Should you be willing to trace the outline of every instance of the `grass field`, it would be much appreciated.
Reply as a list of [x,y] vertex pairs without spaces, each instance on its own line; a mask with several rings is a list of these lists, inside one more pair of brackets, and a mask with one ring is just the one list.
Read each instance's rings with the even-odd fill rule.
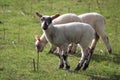
[[[119,33],[120,27],[120,8],[119,10],[120,5],[120,1],[118,0],[63,0],[18,0],[0,0],[0,80],[120,80],[120,31]],[[48,52],[50,48],[49,44],[45,47],[44,51],[40,53],[39,65],[39,69],[38,71],[34,71],[33,64],[33,59],[37,60],[37,55],[36,50],[34,44],[35,41],[34,36],[37,35],[42,35],[42,31],[40,27],[40,23],[38,17],[36,17],[35,12],[39,12],[43,14],[50,15],[52,15],[56,13],[64,14],[69,12],[78,14],[78,15],[83,13],[90,12],[97,12],[101,14],[106,17],[106,27],[105,31],[109,38],[111,46],[112,46],[113,52],[111,55],[108,54],[105,46],[102,40],[99,41],[96,48],[91,60],[89,67],[85,72],[81,70],[77,72],[73,72],[73,71],[79,60],[81,55],[80,53],[80,49],[78,49],[78,53],[74,54],[69,54],[69,60],[71,65],[71,69],[69,71],[63,70],[59,70],[58,68],[59,58],[52,54],[48,54],[47,52]]]

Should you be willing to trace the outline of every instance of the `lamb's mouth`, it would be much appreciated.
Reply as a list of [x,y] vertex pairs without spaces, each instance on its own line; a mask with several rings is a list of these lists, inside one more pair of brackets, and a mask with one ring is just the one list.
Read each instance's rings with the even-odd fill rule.
[[43,27],[44,30],[47,30],[47,27]]

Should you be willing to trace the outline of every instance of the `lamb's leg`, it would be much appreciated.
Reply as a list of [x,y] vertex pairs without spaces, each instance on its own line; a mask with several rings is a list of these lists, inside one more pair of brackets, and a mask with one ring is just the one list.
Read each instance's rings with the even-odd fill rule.
[[112,53],[112,49],[110,45],[109,40],[104,31],[104,22],[102,25],[99,21],[96,26],[97,26],[96,31],[98,35],[102,38],[106,46],[109,53]]
[[69,45],[68,48],[68,53],[76,53],[77,46],[78,45],[73,43]]
[[70,65],[68,61],[68,56],[67,51],[64,55],[63,53],[63,58],[65,62],[66,66],[67,71],[69,68],[70,70]]
[[73,43],[72,50],[71,48],[71,53],[76,53],[77,46],[78,45]]
[[57,48],[56,47],[52,45],[48,53],[54,53]]
[[61,49],[58,49],[58,54],[60,61],[59,65],[59,69],[62,69],[64,66],[63,56],[62,51]]
[[95,39],[93,40],[90,48],[91,48],[91,53],[93,53],[97,43],[99,39],[99,36],[96,32],[95,35]]
[[83,65],[83,64],[87,58],[86,50],[85,49],[81,49],[82,56],[78,64],[75,69],[75,71],[76,71],[80,70]]
[[109,43],[109,40],[107,36],[105,35],[103,36],[101,36],[106,46],[109,53],[110,55],[112,53],[112,49]]
[[70,65],[68,61],[68,58],[67,47],[68,49],[67,45],[65,45],[61,48],[63,49],[62,52],[64,61],[65,61],[67,71],[69,68],[70,70]]
[[68,53],[72,53],[71,52],[73,46],[72,42],[68,47]]
[[87,49],[86,50],[86,51],[88,54],[87,58],[84,63],[82,67],[82,70],[86,70],[88,68],[90,61],[90,60],[92,56],[91,49],[89,48]]

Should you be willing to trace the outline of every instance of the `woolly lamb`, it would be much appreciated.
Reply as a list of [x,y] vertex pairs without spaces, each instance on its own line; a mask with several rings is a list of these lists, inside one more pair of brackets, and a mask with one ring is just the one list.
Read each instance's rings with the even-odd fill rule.
[[[105,44],[110,55],[111,52],[112,54],[112,49],[110,45],[109,40],[106,34],[105,33],[104,29],[105,27],[105,18],[101,15],[97,13],[93,12],[92,13],[88,13],[82,14],[78,16],[80,19],[80,21],[91,25],[94,29],[96,33],[95,34],[95,38],[92,42],[91,45],[90,49],[91,47],[91,53],[93,53],[97,43],[100,37],[101,37]],[[73,51],[71,52],[75,51],[74,52],[76,51],[76,47],[78,47],[74,44],[71,45],[73,46],[68,47],[72,49],[69,49]]]
[[67,48],[70,43],[75,43],[80,45],[81,49],[82,56],[81,59],[78,64],[76,68],[75,69],[75,70],[79,70],[81,67],[84,71],[87,68],[90,61],[91,55],[92,55],[90,50],[89,45],[93,39],[94,37],[95,32],[94,30],[89,24],[77,22],[74,22],[63,24],[54,25],[51,21],[58,17],[58,14],[54,15],[50,17],[48,16],[44,16],[38,13],[36,13],[39,18],[40,18],[41,22],[41,26],[46,37],[51,44],[57,47],[58,47],[59,51],[58,52],[60,60],[60,63],[59,68],[63,68],[64,66],[64,62],[65,60],[66,68],[67,69],[71,68],[70,67],[70,65],[67,58]]
[[[60,16],[52,21],[54,25],[55,24],[62,24],[72,22],[80,22],[80,21],[79,17],[75,14],[71,13],[66,13],[68,14],[64,14]],[[38,40],[36,40],[36,44],[37,50],[38,52],[42,52],[42,51],[47,43],[48,43],[44,33],[43,33],[40,39],[40,41]],[[51,45],[51,49],[50,49],[49,53],[51,53],[55,52],[56,48],[55,46]],[[70,52],[75,53],[76,49],[76,47],[69,46],[71,47],[68,49],[72,50],[68,52]],[[71,44],[75,46],[77,45]]]
[[95,34],[95,38],[92,43],[91,47],[92,51],[93,52],[99,39],[100,36],[103,40],[106,46],[109,53],[112,53],[112,49],[110,45],[108,37],[106,35],[104,30],[105,26],[105,18],[101,15],[97,13],[93,13],[95,12],[91,13],[88,13],[82,14],[78,16],[80,18],[81,22],[83,22],[89,24],[93,27],[96,32]]

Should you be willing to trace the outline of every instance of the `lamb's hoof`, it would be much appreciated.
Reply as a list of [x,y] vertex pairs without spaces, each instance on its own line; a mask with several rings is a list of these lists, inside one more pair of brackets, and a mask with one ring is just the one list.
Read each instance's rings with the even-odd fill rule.
[[64,64],[60,64],[59,67],[59,69],[63,69],[64,68]]
[[48,54],[54,53],[51,49],[48,53],[50,53]]
[[75,54],[77,52],[75,51],[71,51],[72,54]]
[[1,22],[0,20],[0,24],[3,24],[2,20]]
[[68,49],[68,53],[71,53],[73,51],[69,50]]
[[76,71],[80,70],[81,66],[80,68],[80,64],[78,64],[74,70],[75,71]]
[[81,69],[85,71],[88,67],[90,65],[86,62],[85,62],[82,67]]
[[108,51],[110,55],[112,53],[112,49],[111,49],[109,50]]
[[77,67],[73,70],[75,71],[79,71],[80,69],[81,68]]
[[69,70],[70,68],[70,66],[68,65],[66,65],[66,70]]
[[94,51],[94,49],[91,49],[90,52],[92,55]]
[[73,54],[77,53],[76,52],[76,51],[69,50],[68,53]]

